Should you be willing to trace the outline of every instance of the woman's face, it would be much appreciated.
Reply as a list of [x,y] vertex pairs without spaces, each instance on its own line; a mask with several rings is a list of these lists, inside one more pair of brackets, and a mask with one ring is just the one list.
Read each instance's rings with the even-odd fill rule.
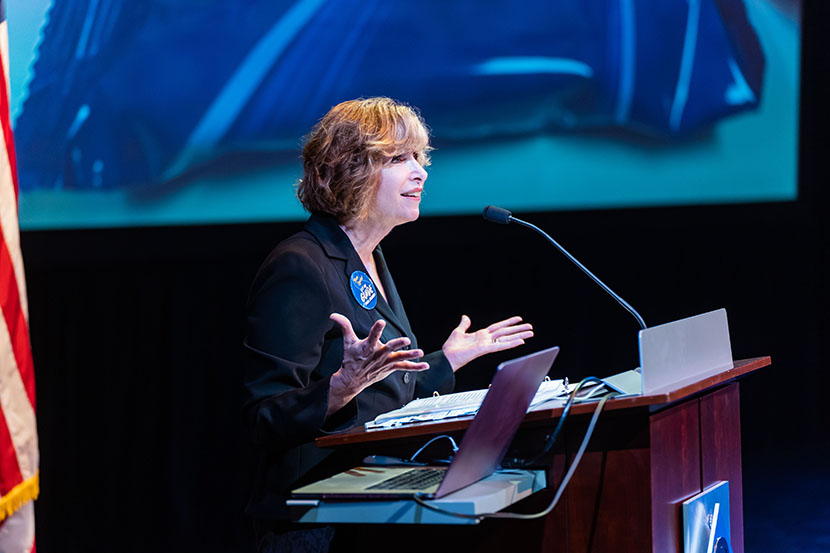
[[419,216],[419,207],[425,180],[427,179],[427,173],[419,161],[422,155],[418,152],[409,152],[392,157],[383,167],[381,171],[381,180],[374,203],[370,212],[370,217],[377,219],[377,222],[384,223],[391,228],[400,224],[416,220]]

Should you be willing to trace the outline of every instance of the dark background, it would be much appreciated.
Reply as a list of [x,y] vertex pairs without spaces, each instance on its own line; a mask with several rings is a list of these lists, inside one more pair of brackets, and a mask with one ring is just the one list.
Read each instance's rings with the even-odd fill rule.
[[[294,223],[220,226],[24,232],[21,239],[27,270],[32,342],[37,373],[42,492],[37,506],[38,551],[241,551],[251,542],[244,515],[249,457],[241,424],[240,344],[243,336],[245,294],[256,270],[273,245],[301,227]],[[797,203],[517,214],[547,230],[629,302],[653,325],[722,307],[728,310],[734,358],[772,355],[772,365],[742,381],[745,534],[747,551],[825,551],[830,549],[830,509],[820,500],[830,492],[827,466],[830,379],[823,352],[828,326],[828,226],[824,217],[830,173],[824,154],[828,144],[828,40],[821,34],[830,12],[822,0],[804,2],[801,138]],[[428,218],[395,230],[384,242],[385,253],[421,344],[436,349],[465,312],[477,327],[518,312],[535,325],[537,335],[524,352],[558,344],[563,349],[554,369],[555,377],[605,376],[637,366],[637,322],[541,238],[516,225],[496,226],[476,217]],[[490,356],[459,373],[459,388],[478,388],[488,381],[498,359]]]

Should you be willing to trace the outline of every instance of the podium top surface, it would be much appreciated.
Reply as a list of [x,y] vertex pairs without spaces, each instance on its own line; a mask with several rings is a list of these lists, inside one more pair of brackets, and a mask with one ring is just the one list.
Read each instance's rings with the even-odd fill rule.
[[[647,395],[631,396],[609,400],[603,410],[608,411],[645,407],[655,407],[676,402],[699,393],[729,382],[771,364],[771,358],[767,356],[735,361],[732,368],[697,376],[687,381],[676,382],[670,386],[653,391]],[[323,436],[314,440],[318,447],[325,448],[451,432],[467,429],[473,417],[469,416],[449,420],[409,424],[393,428],[367,430],[360,426],[341,433]],[[564,410],[562,406],[530,412],[526,416],[524,422],[558,419]],[[596,402],[574,403],[569,414],[574,415],[592,413],[596,406]]]

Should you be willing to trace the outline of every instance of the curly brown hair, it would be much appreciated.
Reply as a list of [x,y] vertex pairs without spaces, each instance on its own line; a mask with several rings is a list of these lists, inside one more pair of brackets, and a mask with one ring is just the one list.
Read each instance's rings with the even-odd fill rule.
[[297,184],[297,197],[308,212],[333,216],[342,224],[367,217],[370,202],[380,184],[380,171],[384,164],[397,155],[412,152],[423,166],[429,165],[429,132],[423,119],[414,108],[386,97],[374,97],[343,102],[333,107],[314,127],[306,139],[302,154],[305,175]]

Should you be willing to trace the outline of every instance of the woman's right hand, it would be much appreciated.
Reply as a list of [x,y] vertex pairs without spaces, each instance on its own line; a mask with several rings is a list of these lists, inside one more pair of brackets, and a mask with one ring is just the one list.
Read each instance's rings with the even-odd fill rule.
[[341,366],[331,377],[327,417],[343,407],[364,389],[385,378],[393,372],[398,370],[421,371],[430,368],[427,363],[411,361],[423,357],[424,353],[421,349],[405,350],[401,349],[410,344],[410,339],[406,337],[395,338],[385,343],[379,341],[386,324],[383,320],[375,321],[366,339],[360,340],[356,335],[348,318],[338,313],[332,313],[329,318],[342,327],[344,352]]

